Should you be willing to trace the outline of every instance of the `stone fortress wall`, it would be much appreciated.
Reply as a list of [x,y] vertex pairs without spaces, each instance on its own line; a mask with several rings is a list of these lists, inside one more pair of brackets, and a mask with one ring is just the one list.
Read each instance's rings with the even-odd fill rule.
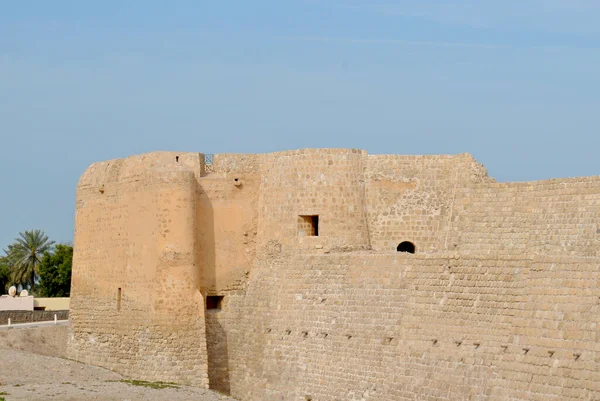
[[[116,370],[136,378],[208,385],[242,400],[566,400],[600,399],[597,341],[600,306],[598,243],[600,180],[596,177],[521,183],[496,183],[470,155],[440,156],[367,155],[364,151],[345,149],[308,149],[259,155],[215,154],[209,170],[202,154],[161,152],[94,164],[83,175],[78,188],[69,352],[72,358]],[[415,244],[417,254],[395,252],[402,240]]]
[[72,359],[110,368],[133,377],[141,373],[150,380],[183,381],[204,386],[208,382],[204,311],[196,262],[196,202],[197,180],[193,171],[200,168],[200,155],[183,155],[178,164],[165,169],[167,154],[158,154],[93,164],[82,177],[77,191],[75,242],[75,271],[72,277],[71,312],[72,331],[69,340],[69,354]]
[[600,177],[585,177],[570,179],[557,179],[535,182],[513,183],[497,183],[461,188],[457,197],[460,201],[455,203],[451,242],[459,252],[490,252],[499,251],[526,254],[554,254],[578,256],[600,256],[598,225],[600,217]]
[[571,257],[537,258],[472,256],[384,255],[349,253],[345,255],[299,255],[290,264],[285,257],[277,263],[258,269],[255,280],[243,296],[232,297],[226,313],[233,316],[220,318],[227,325],[231,392],[243,399],[288,400],[448,400],[479,399],[490,400],[595,399],[600,391],[597,353],[598,289],[590,286],[599,279],[597,259]]

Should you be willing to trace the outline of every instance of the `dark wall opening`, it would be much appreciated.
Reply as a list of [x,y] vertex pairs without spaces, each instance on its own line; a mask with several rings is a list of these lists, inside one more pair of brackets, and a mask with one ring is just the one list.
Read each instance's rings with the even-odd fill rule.
[[224,326],[229,317],[222,315],[227,313],[226,311],[215,313],[217,311],[209,311],[206,314],[206,333],[208,365],[209,388],[230,396],[230,374],[229,361],[228,340],[227,333]]
[[298,221],[298,228],[300,236],[319,236],[319,215],[300,215]]
[[397,251],[400,252],[412,253],[413,255],[415,252],[415,246],[412,242],[406,241],[402,242],[397,246]]
[[224,297],[222,296],[207,296],[206,299],[206,309],[209,310],[221,310],[222,308],[222,302]]

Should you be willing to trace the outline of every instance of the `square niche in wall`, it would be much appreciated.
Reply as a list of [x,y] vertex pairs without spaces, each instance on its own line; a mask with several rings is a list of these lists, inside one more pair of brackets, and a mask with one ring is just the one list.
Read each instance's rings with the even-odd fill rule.
[[298,236],[319,236],[319,215],[299,215],[298,220]]
[[218,311],[222,310],[222,305],[224,296],[207,296],[206,299],[206,309],[209,310]]

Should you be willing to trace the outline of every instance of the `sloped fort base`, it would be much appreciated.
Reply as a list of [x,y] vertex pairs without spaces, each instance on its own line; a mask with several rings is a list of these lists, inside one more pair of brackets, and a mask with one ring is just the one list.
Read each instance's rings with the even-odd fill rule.
[[[78,186],[69,350],[69,357],[115,370],[135,378],[186,383],[218,389],[242,400],[520,400],[541,399],[586,400],[600,397],[596,350],[600,307],[598,242],[600,181],[597,177],[510,184],[494,182],[470,155],[442,156],[406,156],[372,155],[352,149],[308,149],[261,155],[214,154],[208,167],[203,154],[160,152],[94,164],[83,175]],[[414,247],[407,251],[400,243],[411,243]]]

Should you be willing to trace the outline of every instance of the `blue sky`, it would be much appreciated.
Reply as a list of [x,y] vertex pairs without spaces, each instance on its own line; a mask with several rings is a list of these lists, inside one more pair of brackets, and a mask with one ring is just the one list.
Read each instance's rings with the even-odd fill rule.
[[91,162],[157,150],[220,152],[265,152],[305,147],[356,147],[372,153],[422,154],[471,152],[499,181],[518,181],[599,174],[600,80],[600,2],[580,0],[463,1],[386,1],[330,0],[227,2],[181,1],[18,1],[0,3],[0,177],[0,247],[4,247],[23,229],[42,228],[56,241],[72,241],[75,188],[79,176]]

